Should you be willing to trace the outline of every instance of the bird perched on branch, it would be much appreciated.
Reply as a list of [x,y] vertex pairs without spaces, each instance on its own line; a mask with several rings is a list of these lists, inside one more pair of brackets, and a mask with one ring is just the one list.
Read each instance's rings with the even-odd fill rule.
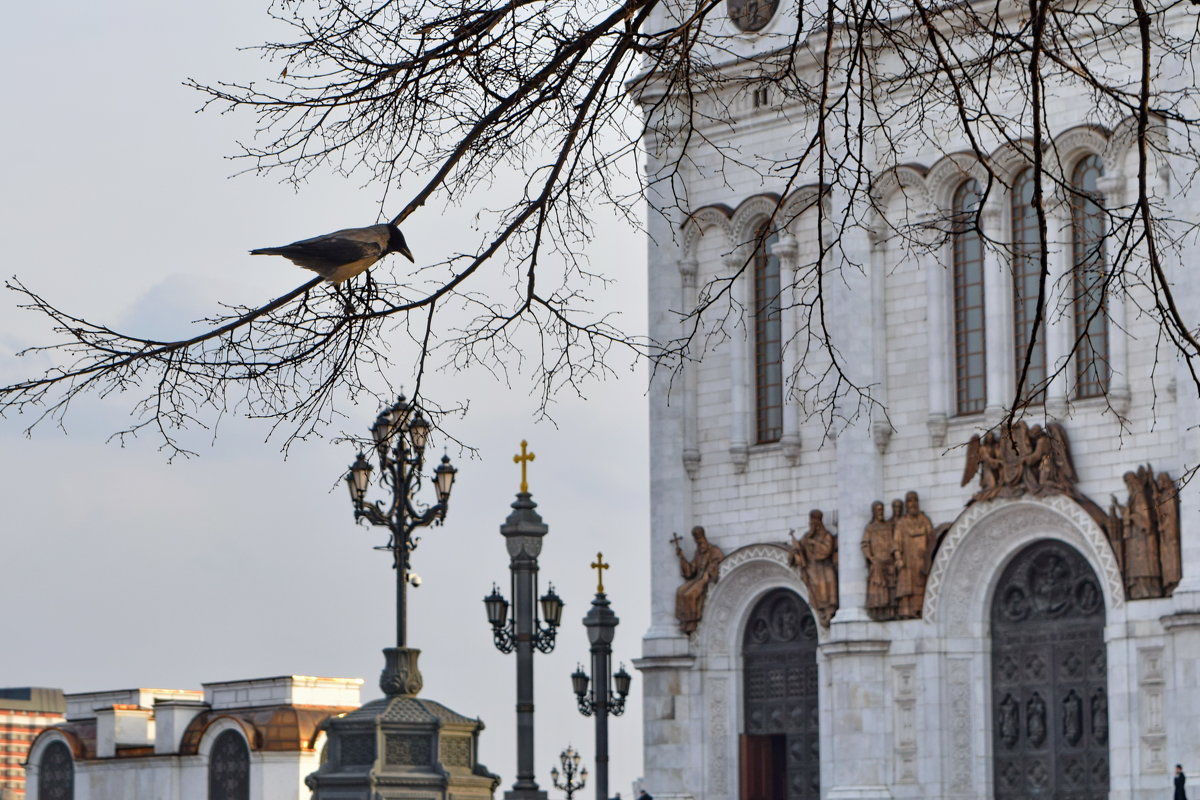
[[281,255],[301,267],[314,271],[331,283],[339,284],[366,270],[389,253],[398,252],[411,261],[415,261],[401,231],[393,224],[385,223],[367,227],[346,229],[281,246],[255,249],[249,252],[255,255]]

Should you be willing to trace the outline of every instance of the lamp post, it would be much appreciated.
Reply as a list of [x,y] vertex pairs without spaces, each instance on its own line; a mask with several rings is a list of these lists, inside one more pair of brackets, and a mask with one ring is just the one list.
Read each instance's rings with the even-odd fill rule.
[[392,551],[396,577],[396,646],[384,649],[385,667],[380,679],[380,686],[385,695],[416,695],[421,689],[422,679],[416,664],[420,651],[407,647],[406,614],[407,588],[419,586],[420,578],[410,569],[410,555],[420,540],[412,534],[418,528],[441,523],[445,516],[456,471],[448,456],[443,456],[432,477],[437,503],[422,509],[415,498],[423,472],[425,453],[430,426],[418,408],[401,395],[396,403],[379,414],[371,430],[382,483],[391,493],[390,500],[370,502],[365,497],[371,482],[372,465],[361,451],[346,477],[356,520],[387,528],[390,534],[388,543],[375,549]]
[[569,744],[567,749],[560,753],[560,762],[562,766],[562,780],[560,784],[560,771],[556,768],[552,768],[551,775],[554,787],[565,792],[567,800],[572,800],[574,793],[585,786],[588,773],[586,767],[580,769],[581,757]]
[[528,490],[526,466],[536,455],[527,451],[527,441],[521,441],[521,454],[513,456],[514,462],[521,464],[521,485],[510,514],[501,529],[510,558],[510,589],[513,602],[512,607],[494,584],[492,592],[484,601],[495,645],[502,653],[517,652],[517,778],[511,791],[505,793],[506,800],[545,800],[547,794],[539,789],[534,773],[534,709],[533,662],[534,648],[546,654],[553,650],[564,603],[551,587],[540,599],[542,623],[539,619],[536,599],[538,565],[537,561],[548,526],[543,523]]
[[[623,666],[610,678],[612,643],[619,620],[611,609],[602,584],[603,570],[609,567],[598,552],[596,562],[590,565],[598,574],[598,585],[591,609],[583,620],[591,645],[591,676],[584,672],[581,665],[571,676],[572,686],[577,699],[579,711],[585,716],[595,716],[595,764],[596,770],[595,787],[597,800],[608,800],[608,715],[618,716],[623,713],[632,678]],[[589,693],[589,681],[593,687]]]
[[388,543],[375,549],[391,551],[396,577],[396,647],[384,648],[385,666],[379,682],[386,697],[373,700],[346,714],[335,715],[322,724],[327,740],[318,769],[304,778],[314,800],[408,800],[417,796],[426,800],[491,800],[501,779],[476,760],[483,722],[455,712],[432,699],[418,697],[423,682],[416,663],[419,651],[406,646],[406,589],[421,582],[411,570],[411,553],[417,545],[416,529],[444,521],[456,470],[445,455],[432,473],[437,502],[427,508],[416,499],[424,474],[424,461],[430,426],[418,409],[401,396],[395,404],[381,412],[370,430],[382,484],[391,494],[383,502],[367,501],[373,467],[361,452],[346,476],[356,520],[389,529]]

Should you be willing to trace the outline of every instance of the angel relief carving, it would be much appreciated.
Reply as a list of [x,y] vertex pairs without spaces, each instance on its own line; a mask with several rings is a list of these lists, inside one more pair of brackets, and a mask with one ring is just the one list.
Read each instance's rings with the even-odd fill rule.
[[1040,497],[1058,494],[1067,495],[1077,502],[1104,531],[1108,529],[1109,515],[1098,505],[1075,488],[1078,478],[1071,456],[1068,438],[1064,427],[1055,423],[1029,425],[1022,420],[979,435],[972,436],[967,445],[966,461],[961,485],[966,486],[978,475],[980,480],[978,489],[967,504],[1028,495]]
[[1075,494],[1074,484],[1078,479],[1071,458],[1065,430],[1056,423],[1029,426],[1022,420],[973,438],[967,444],[967,458],[962,481],[964,487],[978,474],[980,478],[980,487],[970,502],[986,501],[999,497],[1014,497],[1024,495]]

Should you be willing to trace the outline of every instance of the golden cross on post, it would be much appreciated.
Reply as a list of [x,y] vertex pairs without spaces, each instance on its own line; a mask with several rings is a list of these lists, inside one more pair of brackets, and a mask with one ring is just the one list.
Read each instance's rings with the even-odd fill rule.
[[604,594],[604,589],[602,581],[603,573],[602,571],[611,567],[603,561],[602,554],[598,551],[596,562],[590,564],[591,568],[596,569],[598,574],[598,579],[597,594]]
[[521,448],[521,455],[513,455],[513,462],[521,464],[521,474],[520,493],[528,493],[528,486],[526,469],[527,463],[535,459],[535,454],[531,452],[527,452],[527,440],[522,440],[520,444]]

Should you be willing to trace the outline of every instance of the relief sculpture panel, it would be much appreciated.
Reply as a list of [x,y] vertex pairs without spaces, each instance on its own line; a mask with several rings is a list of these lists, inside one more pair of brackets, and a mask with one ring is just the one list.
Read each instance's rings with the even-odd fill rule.
[[1182,577],[1178,491],[1174,480],[1165,472],[1154,475],[1153,468],[1147,464],[1124,474],[1123,478],[1128,494],[1126,503],[1121,504],[1116,497],[1112,498],[1108,519],[1108,534],[1124,576],[1126,596],[1131,600],[1170,596]]
[[791,536],[789,564],[799,570],[808,592],[811,606],[822,626],[827,628],[838,607],[839,600],[837,567],[838,561],[837,540],[823,523],[823,513],[815,509],[810,512],[808,531],[798,540]]
[[711,585],[717,583],[721,561],[725,558],[723,551],[708,541],[703,527],[697,526],[692,529],[692,535],[695,542],[695,551],[691,560],[685,555],[680,544],[681,538],[677,535],[672,539],[680,567],[681,576],[684,580],[676,591],[675,615],[681,631],[686,634],[693,633],[702,619],[705,601]]

